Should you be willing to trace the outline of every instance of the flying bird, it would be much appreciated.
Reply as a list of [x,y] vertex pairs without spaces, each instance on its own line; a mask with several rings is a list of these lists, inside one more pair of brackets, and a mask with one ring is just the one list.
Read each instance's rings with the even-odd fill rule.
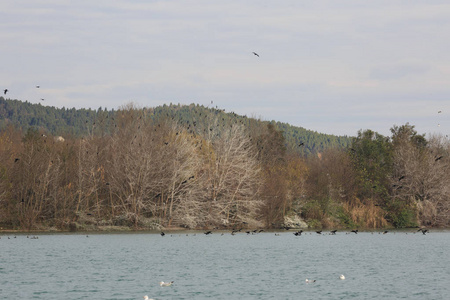
[[438,113],[441,113],[443,111],[438,111]]
[[162,281],[160,282],[159,283],[161,287],[165,286],[163,287],[171,286],[174,282],[175,281],[167,282]]
[[39,84],[38,86],[37,84],[36,88],[40,88]]
[[8,91],[8,89],[4,89],[4,95],[6,95]]
[[259,57],[259,54],[255,53],[257,52],[252,52],[255,56]]

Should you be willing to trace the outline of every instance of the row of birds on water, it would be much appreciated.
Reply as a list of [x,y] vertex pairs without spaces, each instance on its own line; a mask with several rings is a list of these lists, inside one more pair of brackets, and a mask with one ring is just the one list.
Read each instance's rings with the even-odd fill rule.
[[[292,233],[296,236],[300,236],[303,234],[309,234],[307,233],[311,234],[315,233],[319,235],[325,234],[323,235],[336,235],[338,231],[339,230],[332,230],[328,232],[324,232],[321,230],[313,232],[311,231],[307,231],[299,230]],[[257,229],[250,231],[242,231],[242,229],[238,229],[240,230],[233,230],[231,231],[231,235],[235,235],[238,233],[244,233],[248,235],[254,235],[262,232],[266,232],[262,229]],[[428,229],[424,228],[420,228],[416,231],[409,232],[414,234],[420,232],[424,235],[425,235],[430,232],[429,231]],[[352,230],[349,232],[345,232],[345,234],[358,234],[359,230],[355,229],[356,230]],[[210,231],[206,231],[202,233],[205,235],[209,235],[213,234],[213,231],[208,230]],[[378,234],[387,234],[391,231],[385,230],[383,231],[378,232]],[[165,232],[161,231],[160,234],[163,237],[167,235]],[[223,232],[220,232],[221,237],[222,236],[226,234]],[[277,233],[273,233],[276,235],[274,236],[278,236],[281,234]],[[184,235],[189,236],[188,232]],[[373,230],[370,234],[374,234]],[[195,232],[192,236],[196,236]],[[392,232],[395,234],[396,232],[397,231]],[[173,234],[169,235],[173,237]],[[404,233],[408,234],[408,232]]]
[[[39,236],[34,235],[32,236],[27,235],[27,238],[32,239],[39,239]],[[12,237],[15,239],[18,237],[16,235]],[[7,236],[7,239],[11,239],[11,237],[9,236]],[[0,235],[0,239],[2,238]]]
[[[328,232],[323,232],[322,230],[313,232],[311,231],[307,231],[300,230],[292,233],[296,236],[300,236],[303,234],[311,234],[315,233],[319,235],[336,235],[339,230],[332,230]],[[238,229],[240,230],[235,230],[231,231],[231,235],[235,235],[238,233],[244,233],[248,235],[255,235],[266,231],[262,229],[258,229],[250,231],[242,231],[242,229]],[[421,228],[416,231],[411,232],[414,234],[420,231],[424,235],[429,232],[429,229]],[[358,228],[349,232],[344,232],[347,234],[358,234]],[[27,235],[26,238],[33,239],[39,239],[39,236],[34,235],[32,236]],[[209,230],[202,233],[205,235],[209,235],[213,234],[213,231]],[[378,234],[386,234],[390,231],[386,230],[381,232],[378,232]],[[169,235],[162,231],[160,233],[162,237]],[[225,235],[224,231],[219,233],[221,236]],[[280,233],[275,233],[274,232],[275,236],[280,236]],[[15,239],[18,237],[15,235],[11,238]],[[11,239],[10,235],[5,237],[8,239]],[[193,232],[192,236],[196,236],[197,234]],[[189,232],[184,235],[189,236]],[[170,236],[174,236],[174,234],[170,234]],[[87,239],[90,235],[86,235]],[[2,236],[0,236],[0,239],[2,239]],[[393,233],[396,234],[395,230]],[[370,232],[373,234],[375,232]],[[409,232],[404,232],[407,234]],[[178,235],[181,236],[181,234]]]

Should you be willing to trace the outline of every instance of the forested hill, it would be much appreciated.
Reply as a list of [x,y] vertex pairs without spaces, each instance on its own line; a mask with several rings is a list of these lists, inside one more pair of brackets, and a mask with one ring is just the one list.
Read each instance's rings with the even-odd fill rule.
[[[87,134],[94,124],[106,121],[111,122],[117,113],[114,109],[110,110],[100,108],[96,110],[89,109],[59,108],[15,100],[7,99],[0,97],[0,129],[4,129],[7,124],[12,124],[26,131],[28,128],[32,127],[54,135],[69,136],[82,136]],[[207,122],[213,116],[217,116],[225,122],[238,122],[255,129],[270,122],[243,116],[217,108],[211,108],[195,104],[187,105],[171,104],[150,108],[142,108],[143,113],[150,118],[169,117],[181,123],[187,124]],[[317,132],[279,122],[270,121],[278,130],[282,131],[286,141],[286,147],[306,156],[323,151],[328,148],[347,148],[351,142],[351,137],[330,135]],[[104,126],[103,130],[108,131],[108,126]]]

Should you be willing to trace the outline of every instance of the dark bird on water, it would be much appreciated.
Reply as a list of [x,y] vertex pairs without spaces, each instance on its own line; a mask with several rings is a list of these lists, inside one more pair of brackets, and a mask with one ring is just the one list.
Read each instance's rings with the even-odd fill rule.
[[252,52],[255,56],[259,57],[259,54],[255,53],[257,52]]
[[356,234],[358,233],[358,229],[350,231],[353,232]]
[[322,231],[316,231],[317,234],[322,234]]
[[331,234],[334,235],[336,234],[337,230],[334,230],[330,231]]
[[8,91],[8,89],[4,89],[4,95],[6,95]]
[[160,233],[161,236],[165,236],[165,233],[163,232]]
[[421,231],[423,234],[424,236],[428,231],[429,230],[422,228],[417,231]]
[[207,235],[212,234],[212,231],[208,231],[203,234]]

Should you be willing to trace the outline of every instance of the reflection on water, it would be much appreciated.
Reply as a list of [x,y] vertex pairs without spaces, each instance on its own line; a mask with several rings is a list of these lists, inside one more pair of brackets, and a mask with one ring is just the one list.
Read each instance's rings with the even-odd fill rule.
[[[450,263],[447,252],[450,247],[450,231],[432,232],[426,235],[412,231],[392,232],[385,234],[365,232],[350,234],[338,231],[336,235],[308,233],[296,237],[290,232],[275,233],[265,232],[253,235],[215,232],[207,236],[201,233],[170,233],[163,237],[158,234],[88,234],[68,234],[40,235],[38,239],[31,239],[24,235],[10,236],[2,235],[0,241],[0,299],[143,299],[144,294],[155,299],[388,299],[449,299]],[[175,281],[171,287],[160,287],[159,281]],[[317,280],[313,283],[306,283],[306,278]],[[338,279],[341,274],[345,274],[346,280]]]

